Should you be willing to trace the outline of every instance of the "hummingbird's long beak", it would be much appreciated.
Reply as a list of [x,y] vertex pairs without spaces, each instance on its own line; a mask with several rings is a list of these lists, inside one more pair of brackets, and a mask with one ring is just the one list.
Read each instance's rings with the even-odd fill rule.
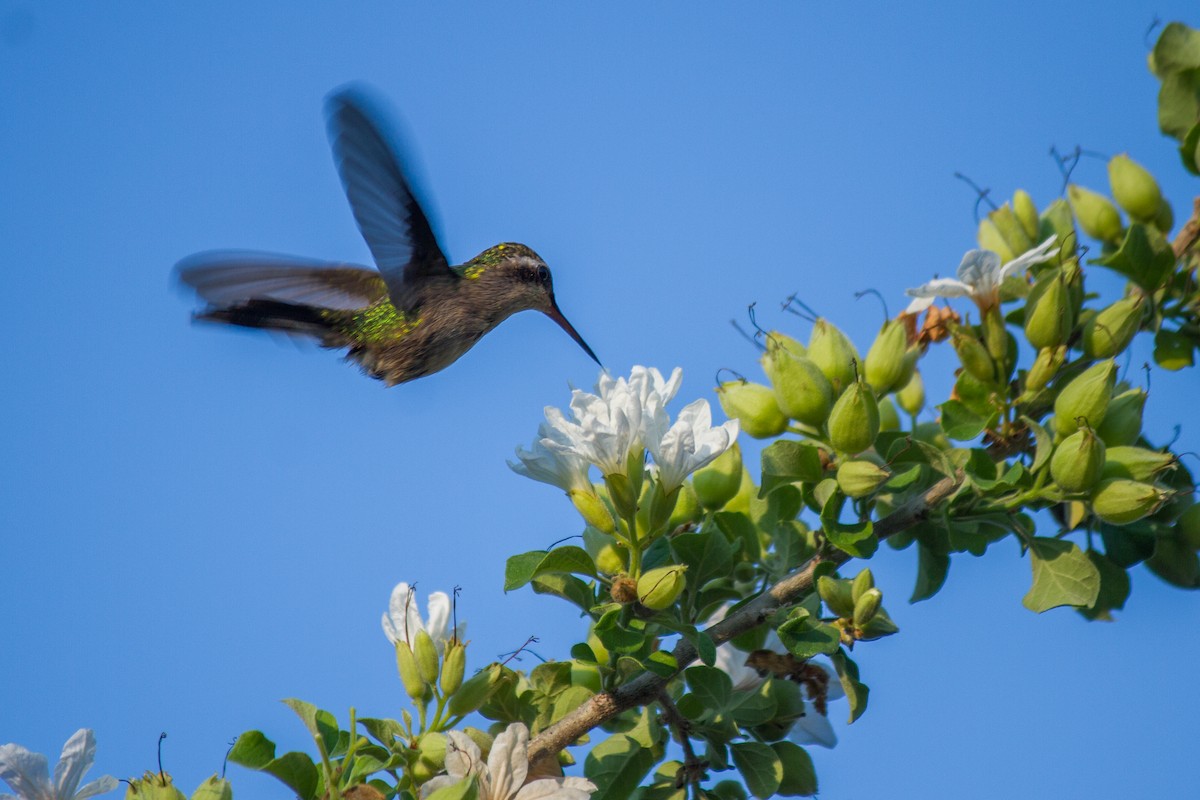
[[570,335],[581,347],[598,365],[603,366],[599,359],[577,331],[565,317],[558,307],[555,298],[551,294],[550,303],[550,309],[544,312]]

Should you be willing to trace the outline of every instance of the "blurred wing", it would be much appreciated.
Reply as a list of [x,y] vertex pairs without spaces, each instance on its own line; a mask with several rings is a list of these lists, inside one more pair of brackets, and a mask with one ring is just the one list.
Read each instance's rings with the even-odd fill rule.
[[417,297],[413,289],[425,278],[453,276],[428,221],[406,179],[399,160],[372,116],[369,103],[358,91],[346,90],[332,95],[328,101],[328,131],[338,170],[359,228],[387,285],[393,303],[402,310],[409,310]]
[[254,299],[265,299],[342,310],[359,309],[387,296],[387,288],[380,272],[365,267],[333,263],[284,255],[252,252],[214,251],[193,255],[179,262],[176,268],[181,282],[192,288],[206,301],[215,306],[230,306]]

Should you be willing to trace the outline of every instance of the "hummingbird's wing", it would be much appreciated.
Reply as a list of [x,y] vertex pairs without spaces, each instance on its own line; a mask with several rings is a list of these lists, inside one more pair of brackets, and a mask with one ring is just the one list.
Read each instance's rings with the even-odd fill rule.
[[368,101],[359,91],[343,90],[332,95],[327,102],[329,135],[338,170],[357,223],[386,283],[392,301],[401,311],[410,311],[420,299],[419,284],[431,278],[451,279],[455,277],[409,184],[399,159],[385,137]]
[[291,256],[247,251],[210,251],[189,256],[175,265],[180,279],[213,306],[226,307],[254,300],[273,300],[339,310],[353,310],[365,307],[387,296],[387,287],[379,271],[362,266],[333,263]]

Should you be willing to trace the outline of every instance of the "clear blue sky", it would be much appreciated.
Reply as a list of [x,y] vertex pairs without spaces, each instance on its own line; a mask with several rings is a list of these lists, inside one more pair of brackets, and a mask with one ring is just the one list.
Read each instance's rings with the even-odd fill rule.
[[[196,250],[238,246],[369,263],[332,166],[321,113],[323,95],[346,80],[368,80],[406,121],[447,253],[458,263],[500,240],[526,241],[553,266],[561,307],[611,369],[684,366],[683,402],[710,393],[718,366],[757,375],[756,355],[727,323],[758,300],[763,323],[808,336],[799,320],[774,310],[794,290],[866,345],[882,318],[875,301],[852,292],[875,287],[898,312],[904,288],[952,271],[974,240],[973,195],[951,175],[959,169],[1004,197],[1022,185],[1043,205],[1061,190],[1048,146],[1130,153],[1158,175],[1181,220],[1200,184],[1183,175],[1172,142],[1158,135],[1143,33],[1155,15],[1200,24],[1195,3],[968,3],[925,14],[920,4],[471,3],[64,3],[0,0],[0,295],[5,301],[0,402],[0,615],[0,738],[53,754],[78,726],[97,729],[100,770],[125,778],[152,766],[157,733],[167,730],[166,765],[187,792],[219,767],[227,742],[243,729],[262,728],[288,748],[308,745],[280,698],[296,695],[334,711],[394,717],[405,701],[379,621],[393,583],[417,580],[425,591],[461,585],[475,667],[537,634],[544,657],[563,657],[582,627],[564,602],[501,590],[503,558],[578,533],[578,518],[557,491],[511,474],[503,461],[532,437],[545,404],[566,404],[568,382],[589,387],[595,366],[545,317],[526,313],[507,322],[443,374],[387,391],[326,351],[189,323],[193,302],[171,285],[172,264]],[[1069,610],[1035,616],[1020,607],[1030,568],[1009,542],[981,561],[958,556],[940,596],[909,607],[915,554],[886,554],[874,568],[902,634],[857,650],[872,705],[833,751],[813,750],[826,797],[1170,797],[1191,774],[1200,698],[1189,673],[1200,660],[1199,601],[1137,569],[1130,604],[1116,624],[1088,624]],[[1162,442],[1187,414],[1180,449],[1200,450],[1194,415],[1196,376],[1154,373],[1149,430]],[[283,786],[234,768],[239,796],[287,798]],[[1104,189],[1104,161],[1086,160],[1076,177]]]

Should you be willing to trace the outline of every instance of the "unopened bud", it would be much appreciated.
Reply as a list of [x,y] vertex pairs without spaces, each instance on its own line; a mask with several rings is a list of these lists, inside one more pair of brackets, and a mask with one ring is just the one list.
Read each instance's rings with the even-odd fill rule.
[[1084,427],[1064,439],[1056,448],[1050,462],[1051,475],[1059,486],[1066,492],[1075,493],[1088,491],[1100,478],[1105,466],[1105,446],[1090,427]]
[[1168,493],[1151,484],[1120,478],[1111,478],[1101,482],[1094,491],[1092,497],[1092,508],[1098,518],[1113,525],[1126,525],[1136,521],[1154,512],[1168,497]]
[[1014,213],[1019,220],[1028,238],[1033,242],[1040,241],[1039,234],[1039,220],[1037,208],[1028,192],[1019,188],[1014,194],[1012,204]]
[[1108,164],[1108,174],[1113,196],[1117,203],[1135,219],[1144,222],[1151,222],[1157,216],[1162,199],[1160,188],[1152,175],[1142,166],[1133,160],[1126,154],[1119,154],[1111,159]]
[[1033,287],[1026,303],[1024,328],[1028,341],[1036,348],[1057,347],[1065,342],[1073,326],[1073,315],[1064,276],[1060,270],[1052,269],[1043,275]]
[[422,680],[427,684],[431,684],[435,682],[438,676],[438,655],[436,647],[431,637],[425,630],[421,628],[414,637],[413,650],[415,662]]
[[1079,245],[1075,230],[1074,218],[1070,206],[1064,198],[1058,198],[1043,210],[1039,218],[1039,232],[1036,239],[1041,240],[1054,236],[1059,247],[1059,251],[1055,258],[1046,263],[1059,265],[1065,260],[1071,257]]
[[983,342],[967,328],[960,326],[956,326],[951,329],[951,342],[965,370],[978,380],[986,384],[992,384],[996,379],[995,364]]
[[1140,328],[1144,313],[1144,297],[1140,292],[1118,300],[1089,318],[1082,328],[1082,346],[1085,353],[1091,357],[1096,359],[1113,357],[1124,351]]
[[1056,431],[1062,436],[1067,436],[1075,432],[1079,426],[1077,420],[1083,417],[1093,428],[1103,421],[1115,385],[1117,369],[1115,363],[1110,359],[1093,365],[1070,381],[1059,393],[1055,400],[1054,406]]
[[988,219],[993,223],[1008,247],[1013,256],[1019,256],[1032,248],[1035,243],[1010,205],[1006,203],[999,208],[994,210],[988,214]]
[[871,447],[879,433],[880,423],[877,402],[871,389],[862,381],[856,381],[839,397],[830,414],[828,427],[830,442],[837,451],[851,455],[859,453]]
[[[698,497],[693,485],[694,477],[693,481],[685,482],[680,490],[676,504],[668,523],[668,528],[674,530],[681,525],[699,521],[702,515],[702,508]],[[737,477],[740,485],[740,473]],[[737,447],[736,443],[732,446]]]
[[694,473],[692,477],[692,485],[694,489],[694,495],[706,510],[719,510],[738,493],[741,483],[743,464],[739,445],[735,443],[709,464]]
[[[142,779],[135,779],[129,782],[125,796],[127,800],[187,800],[187,796],[174,786],[172,777],[169,773],[147,771]],[[53,797],[57,792],[44,794],[39,791],[37,795],[29,795],[29,797]]]
[[926,398],[922,376],[919,370],[914,370],[910,379],[896,395],[896,399],[900,407],[911,416],[916,416],[924,407]]
[[637,598],[642,605],[654,610],[663,610],[671,606],[683,591],[686,583],[684,574],[687,568],[683,565],[674,565],[650,570],[642,574],[637,583]]
[[473,726],[466,726],[461,731],[469,737],[479,748],[484,758],[488,756],[494,742],[493,737],[486,732]]
[[1172,453],[1131,446],[1115,446],[1108,449],[1103,469],[1103,478],[1124,478],[1137,481],[1152,481],[1158,474],[1175,467],[1178,462],[1177,457]]
[[232,800],[233,796],[231,782],[214,774],[204,781],[192,794],[190,800]]
[[416,743],[416,749],[419,760],[432,769],[434,773],[441,771],[444,765],[447,746],[445,734],[434,732],[427,732],[420,735]]
[[606,533],[611,534],[615,531],[615,524],[611,512],[606,504],[595,492],[576,489],[568,491],[571,501],[586,523]]
[[762,358],[762,366],[772,386],[776,401],[782,413],[791,418],[812,426],[819,426],[824,424],[833,401],[833,389],[829,381],[815,363],[802,355],[797,355],[782,347],[769,348]]
[[662,482],[655,482],[650,499],[648,533],[652,535],[658,535],[666,526],[674,510],[682,486],[677,486],[668,490]]
[[1135,388],[1122,393],[1112,399],[1106,411],[1104,419],[1097,429],[1098,434],[1107,446],[1134,445],[1138,440],[1142,431],[1144,407],[1148,396],[1146,390]]
[[728,417],[738,419],[740,430],[754,438],[770,438],[783,432],[787,426],[787,418],[779,408],[773,390],[765,385],[744,381],[730,381],[718,385],[717,393],[720,404]]
[[1077,185],[1073,184],[1068,186],[1068,196],[1076,218],[1084,232],[1093,238],[1106,243],[1116,243],[1121,239],[1123,227],[1120,215],[1116,208],[1107,198],[1100,194]]
[[856,575],[852,582],[852,599],[856,602],[869,589],[874,588],[875,584],[872,572],[869,568],[865,568]]
[[852,593],[850,582],[842,579],[827,575],[823,575],[818,580],[817,584],[818,594],[830,610],[839,617],[849,618],[854,614],[855,603]]
[[871,588],[863,593],[855,602],[853,614],[853,622],[855,627],[862,628],[874,619],[880,607],[882,599],[882,592],[877,588]]
[[891,397],[883,397],[878,400],[878,406],[880,418],[880,432],[897,431],[901,429],[901,421],[896,406]]
[[454,694],[462,685],[465,672],[465,646],[457,640],[453,640],[447,643],[441,673],[439,677],[439,685],[443,694],[447,696]]
[[1174,226],[1175,219],[1173,211],[1168,201],[1167,202],[1164,198],[1160,205],[1153,222],[1155,227],[1164,235],[1169,233]]
[[1026,375],[1025,392],[1031,396],[1042,390],[1058,372],[1065,361],[1068,348],[1064,345],[1059,347],[1041,349]]
[[869,350],[864,365],[865,379],[878,395],[883,395],[903,386],[911,376],[914,362],[908,358],[908,349],[907,334],[904,324],[898,320],[889,320],[884,326]]
[[835,395],[840,394],[855,381],[855,372],[852,363],[859,360],[858,354],[852,342],[835,326],[827,320],[819,317],[815,322],[808,349],[808,358],[816,364],[832,385]]
[[449,699],[447,707],[452,716],[463,716],[475,712],[487,701],[502,675],[501,665],[493,663],[464,681],[460,687]]
[[420,703],[424,697],[426,689],[426,684],[416,663],[412,649],[406,641],[398,641],[395,646],[398,671],[406,692],[411,699]]
[[891,476],[891,472],[886,468],[864,459],[842,461],[837,470],[837,480],[839,488],[850,498],[861,498],[871,495],[883,485]]
[[804,344],[793,338],[778,331],[773,330],[767,333],[765,339],[766,352],[770,353],[778,351],[783,351],[796,356],[805,356],[807,349]]
[[977,232],[977,241],[981,249],[989,250],[998,254],[1002,262],[1006,263],[1012,260],[1015,256],[1000,230],[990,218],[986,218],[980,221]]

